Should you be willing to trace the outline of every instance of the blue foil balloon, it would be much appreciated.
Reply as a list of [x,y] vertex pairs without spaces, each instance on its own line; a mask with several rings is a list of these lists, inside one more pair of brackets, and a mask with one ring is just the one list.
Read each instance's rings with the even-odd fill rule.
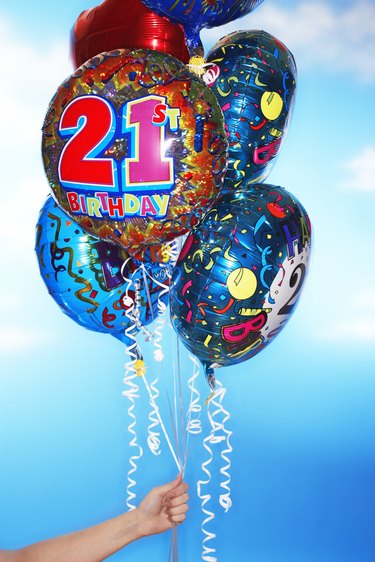
[[[127,345],[131,344],[134,340],[128,338],[124,331],[134,325],[138,329],[148,324],[157,316],[159,296],[167,304],[168,293],[160,288],[164,285],[168,286],[172,270],[172,263],[146,263],[140,267],[118,246],[103,241],[88,234],[57,205],[52,197],[48,197],[41,211],[37,225],[36,250],[41,275],[49,292],[64,313],[82,326],[90,330],[111,334]],[[138,311],[136,321],[128,314],[134,310]]]
[[158,14],[165,16],[173,22],[182,24],[184,28],[187,39],[187,43],[190,53],[193,54],[201,47],[199,33],[203,28],[220,26],[244,16],[254,10],[263,0],[174,0],[142,0],[145,5]]
[[311,226],[307,213],[294,196],[283,188],[264,184],[257,184],[220,196],[213,207],[197,228],[193,230],[186,241],[174,270],[170,292],[170,309],[173,326],[187,348],[203,362],[211,387],[214,380],[213,367],[233,365],[251,358],[267,346],[286,324],[294,310],[301,293],[309,266],[311,245]]
[[257,183],[263,181],[270,172],[287,132],[294,104],[297,72],[293,55],[281,42],[271,35],[263,31],[244,31],[233,33],[221,39],[207,55],[207,62],[211,64],[207,76],[211,77],[210,85],[218,100],[223,111],[229,144],[228,169],[225,178],[223,192],[234,190],[248,183]]

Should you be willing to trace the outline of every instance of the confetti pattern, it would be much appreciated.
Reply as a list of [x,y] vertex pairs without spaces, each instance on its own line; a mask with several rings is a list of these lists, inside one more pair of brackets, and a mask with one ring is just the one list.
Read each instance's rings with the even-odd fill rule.
[[264,180],[270,172],[287,133],[295,98],[297,72],[293,56],[285,46],[273,36],[263,31],[244,31],[231,34],[223,38],[219,42],[207,56],[207,62],[211,64],[208,71],[216,80],[210,84],[223,110],[229,144],[229,159],[223,192],[236,189],[249,183],[258,183]]
[[288,321],[299,299],[309,266],[311,245],[311,227],[308,215],[296,198],[281,187],[263,184],[257,184],[221,196],[199,226],[192,231],[185,243],[174,271],[170,293],[170,307],[173,326],[188,349],[194,353],[205,365],[209,375],[213,366],[223,366],[236,364],[251,358],[271,342]]
[[154,51],[141,50],[128,53],[118,50],[102,54],[81,66],[58,90],[50,105],[44,122],[42,147],[45,170],[57,203],[84,229],[97,237],[120,245],[133,254],[142,246],[157,245],[189,231],[209,208],[222,186],[227,160],[227,144],[222,113],[214,94],[179,61],[171,56]]
[[[139,309],[140,322],[143,326],[149,324],[158,313],[158,301],[161,291],[158,281],[168,285],[172,272],[172,263],[145,263],[147,284],[146,288],[143,274],[122,248],[103,241],[84,232],[54,201],[52,197],[49,197],[41,211],[37,226],[36,249],[41,275],[50,294],[63,311],[76,322],[87,329],[110,334],[128,345],[132,342],[125,336],[125,329],[133,324],[127,313],[133,311],[136,298],[135,284],[138,279],[140,287],[139,296],[141,305]],[[166,305],[168,297],[166,292],[163,298]],[[126,282],[124,278],[129,278],[131,283]]]
[[167,17],[172,21],[183,25],[187,38],[187,44],[192,55],[201,48],[199,33],[203,28],[220,26],[244,16],[254,10],[263,0],[143,0],[144,4],[146,5],[153,11]]

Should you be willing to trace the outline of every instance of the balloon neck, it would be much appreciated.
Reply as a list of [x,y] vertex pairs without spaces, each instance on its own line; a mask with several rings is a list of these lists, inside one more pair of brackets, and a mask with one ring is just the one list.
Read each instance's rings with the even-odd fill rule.
[[204,48],[200,38],[199,34],[196,30],[185,25],[184,30],[186,38],[186,44],[190,57],[197,56],[204,57]]
[[215,370],[212,365],[211,363],[203,362],[203,368],[206,379],[211,390],[213,392],[215,391],[216,383],[215,374]]

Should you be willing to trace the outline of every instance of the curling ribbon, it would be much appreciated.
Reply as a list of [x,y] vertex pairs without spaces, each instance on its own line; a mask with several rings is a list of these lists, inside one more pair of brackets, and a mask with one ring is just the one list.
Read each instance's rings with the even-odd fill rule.
[[[215,555],[217,549],[213,546],[207,546],[208,541],[212,541],[216,538],[216,534],[208,531],[206,527],[209,523],[215,519],[215,514],[207,508],[207,504],[211,501],[211,495],[208,493],[203,493],[203,486],[208,486],[211,481],[211,475],[209,467],[213,459],[213,454],[210,445],[212,436],[210,434],[203,439],[203,446],[209,454],[209,458],[201,464],[201,469],[207,476],[207,480],[199,480],[197,483],[197,492],[201,502],[202,513],[206,516],[201,525],[201,529],[204,536],[202,543],[202,559],[206,562],[217,562],[217,559]],[[208,404],[208,417],[210,418],[209,406]]]
[[[137,471],[139,459],[143,456],[143,450],[138,441],[138,437],[136,429],[135,400],[139,398],[139,386],[136,381],[138,376],[144,371],[144,364],[140,355],[135,336],[138,331],[135,316],[137,315],[136,306],[133,306],[126,311],[126,315],[131,322],[125,333],[133,343],[127,347],[127,352],[129,356],[129,360],[125,365],[125,375],[123,382],[128,388],[121,393],[131,402],[128,409],[128,417],[132,420],[128,426],[128,431],[132,437],[130,441],[130,447],[134,447],[137,451],[130,457],[129,462],[131,466],[127,474],[127,497],[126,504],[129,510],[133,510],[136,506],[132,503],[136,496],[133,490],[136,486],[136,482],[135,475]],[[125,275],[127,260],[122,266],[121,272],[124,279],[127,283],[127,293],[132,282]]]
[[220,483],[220,487],[226,492],[221,494],[220,493],[219,502],[220,504],[226,512],[230,509],[232,505],[230,485],[231,477],[229,473],[231,466],[231,462],[228,455],[232,454],[233,448],[230,441],[233,432],[226,428],[226,424],[230,418],[230,413],[226,410],[224,408],[222,404],[224,398],[227,391],[220,381],[216,377],[216,384],[218,388],[212,400],[212,404],[217,408],[212,415],[212,419],[222,414],[223,418],[220,422],[214,420],[214,433],[221,431],[226,435],[219,440],[221,441],[225,441],[226,447],[221,453],[221,457],[225,464],[220,470],[220,474],[226,479]]
[[188,387],[190,391],[190,402],[187,414],[187,420],[186,429],[188,434],[200,434],[202,430],[201,414],[202,408],[200,404],[200,394],[195,385],[197,379],[200,373],[200,366],[199,362],[197,358],[191,354],[189,354],[189,358],[193,365],[193,371],[192,375],[188,380]]
[[[232,432],[226,428],[226,424],[230,418],[229,412],[224,408],[222,403],[226,393],[226,391],[221,382],[216,379],[217,386],[213,397],[208,401],[207,410],[207,415],[211,428],[210,434],[203,439],[203,446],[209,454],[209,458],[202,463],[201,467],[203,472],[207,475],[207,479],[198,481],[197,485],[198,495],[201,500],[202,511],[206,517],[202,523],[201,527],[204,537],[202,543],[202,559],[206,562],[216,562],[216,549],[212,542],[208,543],[216,538],[216,534],[207,530],[207,526],[215,517],[215,513],[208,510],[207,505],[211,499],[211,494],[207,493],[203,493],[202,486],[208,486],[211,481],[211,474],[209,467],[214,457],[214,452],[210,445],[214,445],[225,442],[225,449],[221,451],[220,455],[225,464],[219,471],[225,479],[220,483],[220,487],[226,492],[220,494],[219,499],[220,506],[227,512],[232,505],[230,485],[231,478],[229,473],[231,466],[231,462],[229,456],[233,449],[230,442]],[[211,413],[211,405],[215,408]]]

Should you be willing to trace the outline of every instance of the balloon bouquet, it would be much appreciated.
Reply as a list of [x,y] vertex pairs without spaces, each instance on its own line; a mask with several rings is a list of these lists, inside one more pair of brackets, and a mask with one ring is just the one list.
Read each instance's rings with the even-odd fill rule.
[[[79,16],[72,33],[72,57],[77,70],[61,84],[51,101],[43,125],[42,151],[45,170],[54,197],[48,197],[38,220],[36,246],[41,274],[52,297],[66,314],[85,328],[111,334],[126,344],[130,355],[126,379],[133,446],[138,447],[133,409],[138,376],[146,373],[136,336],[142,330],[149,339],[154,335],[145,327],[166,310],[169,301],[172,324],[186,347],[201,361],[212,392],[211,401],[228,418],[222,404],[223,388],[215,379],[215,368],[244,362],[266,347],[287,323],[299,299],[309,266],[311,243],[311,224],[304,208],[291,193],[280,187],[263,183],[271,169],[285,137],[293,107],[296,83],[296,68],[292,54],[280,41],[263,31],[234,32],[218,42],[204,59],[199,33],[203,28],[221,25],[251,12],[262,0],[236,0],[215,2],[150,0],[107,0]],[[132,507],[134,476],[138,454],[130,459],[128,506]],[[154,418],[163,425],[154,395],[143,375],[149,394]],[[227,476],[230,432],[223,425],[227,448],[221,455],[227,463],[220,473]],[[230,505],[229,476],[220,500],[226,510]],[[212,432],[203,440],[207,451],[219,424],[210,416]],[[203,559],[216,551],[205,544],[212,536],[205,530]],[[200,493],[207,524],[212,516],[205,506],[208,496]],[[179,255],[181,236],[187,237]]]

